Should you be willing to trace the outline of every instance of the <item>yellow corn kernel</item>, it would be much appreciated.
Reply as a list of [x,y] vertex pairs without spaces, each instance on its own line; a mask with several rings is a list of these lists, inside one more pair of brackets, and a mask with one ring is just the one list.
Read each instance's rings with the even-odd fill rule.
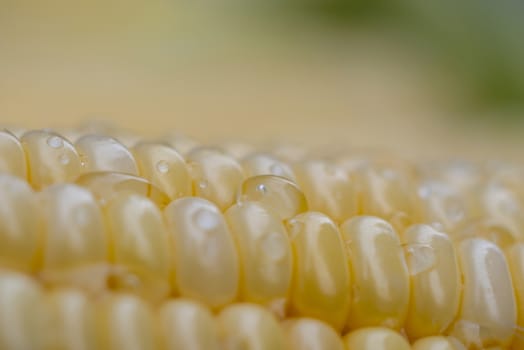
[[41,250],[40,246],[41,240],[40,221],[38,213],[38,207],[36,195],[28,184],[23,180],[13,176],[0,173],[0,266],[25,271],[31,271],[35,269],[38,261],[38,255]]
[[82,170],[84,173],[95,172],[119,172],[134,175],[138,175],[138,168],[134,158],[130,151],[123,145],[115,139],[111,137],[99,135],[86,135],[75,141],[75,146],[82,162]]
[[202,198],[186,197],[174,201],[164,209],[164,214],[167,221],[168,229],[174,243],[174,251],[176,286],[182,296],[192,298],[214,308],[226,305],[234,300],[237,296],[239,280],[239,261],[233,237],[220,210],[212,203]]
[[391,225],[382,219],[368,216],[362,216],[347,220],[341,225],[342,236],[347,248],[351,273],[353,279],[352,290],[351,310],[348,322],[350,328],[381,326],[389,327],[395,329],[400,329],[404,323],[407,313],[410,294],[409,274],[399,239]]
[[148,180],[168,195],[172,199],[192,195],[191,179],[184,159],[172,148],[162,144],[144,142],[138,144],[133,148],[133,152],[136,159],[141,176]]
[[260,153],[255,153],[245,158],[242,162],[242,165],[247,177],[257,176],[262,175],[271,175],[283,177],[294,182],[296,182],[295,176],[293,170],[287,163],[283,162],[277,158],[270,154]]
[[27,179],[27,164],[25,152],[20,141],[13,134],[6,130],[0,130],[0,172],[4,172],[23,179]]
[[360,195],[360,212],[366,215],[377,216],[389,221],[399,231],[401,231],[410,225],[411,220],[410,216],[413,211],[412,207],[408,177],[406,175],[392,168],[367,167],[357,173]]
[[338,330],[342,329],[345,324],[348,315],[351,295],[350,286],[351,279],[347,263],[347,257],[339,230],[332,220],[323,214],[315,212],[308,212],[291,219],[288,224],[288,230],[291,238],[294,260],[294,271],[291,295],[291,303],[292,313],[296,315],[318,318],[330,324]]
[[167,296],[170,290],[171,258],[170,242],[166,227],[161,212],[155,204],[145,197],[134,194],[123,194],[114,198],[106,207],[106,222],[111,239],[111,261],[116,265],[116,270],[110,282],[114,288],[130,291],[134,291],[153,300],[159,300]]
[[162,138],[161,141],[166,143],[168,145],[173,148],[184,157],[190,152],[198,147],[199,147],[199,142],[196,140],[186,135],[174,132]]
[[217,317],[217,323],[222,344],[224,350],[234,350],[238,349],[249,350],[285,350],[285,340],[283,331],[279,324],[272,314],[263,308],[252,304],[245,304],[241,303],[231,305],[222,310]]
[[237,204],[228,209],[225,216],[238,247],[240,268],[240,282],[239,295],[241,300],[268,305],[275,311],[283,316],[286,301],[291,283],[293,264],[291,248],[287,232],[279,217],[269,210],[255,202],[248,202]]
[[517,325],[515,335],[511,347],[513,350],[524,349],[524,243],[517,243],[508,248],[506,253],[511,273],[517,308]]
[[44,329],[44,311],[42,307],[42,300],[43,296],[40,287],[35,281],[28,277],[13,273],[0,272],[0,349],[24,350],[28,349],[35,350],[43,349],[46,341],[46,335]]
[[77,178],[81,171],[81,165],[79,155],[71,143],[60,135],[50,131],[38,130],[28,132],[22,136],[21,141],[25,151],[28,163],[28,177],[29,181],[34,188],[39,189],[58,182],[70,182]]
[[431,336],[429,337],[422,338],[413,343],[412,350],[466,350],[466,347],[456,339],[451,337],[439,336]]
[[479,207],[472,213],[473,217],[482,218],[477,220],[480,224],[475,226],[475,232],[470,232],[472,236],[478,237],[481,236],[492,241],[501,247],[507,246],[518,241],[524,241],[524,209],[515,194],[507,188],[499,184],[491,183],[486,186],[479,194]]
[[457,249],[463,280],[463,296],[459,315],[453,327],[452,334],[458,338],[469,348],[479,349],[490,346],[507,346],[511,342],[515,329],[517,318],[514,291],[508,265],[502,251],[494,244],[486,240],[474,238],[465,240],[459,243]]
[[76,180],[76,184],[88,188],[97,198],[102,204],[106,204],[114,197],[122,193],[132,193],[147,197],[162,208],[169,204],[170,200],[168,196],[161,190],[152,184],[147,180],[143,178],[127,174],[112,172],[94,172],[82,175]]
[[458,191],[448,184],[435,181],[427,181],[420,184],[417,189],[417,195],[415,196],[414,213],[414,221],[429,224],[441,231],[453,235],[456,233],[457,229],[464,225],[467,218],[466,211],[467,210],[465,200]]
[[280,216],[281,220],[286,220],[306,211],[308,207],[306,199],[302,191],[298,188],[296,184],[285,178],[272,175],[261,175],[248,178],[243,182],[240,189],[238,202],[249,201],[259,202],[271,209]]
[[373,327],[369,328],[362,328],[351,332],[343,338],[346,350],[410,350],[410,346],[406,339],[402,337],[399,333],[387,328],[377,327]]
[[84,188],[70,184],[57,184],[47,188],[39,194],[40,205],[44,222],[44,230],[43,259],[41,276],[44,281],[50,284],[72,284],[98,291],[104,288],[108,271],[109,244],[101,211],[92,194]]
[[298,184],[305,194],[309,205],[310,210],[317,211],[324,213],[336,222],[341,222],[357,213],[357,198],[355,185],[352,181],[347,173],[341,168],[332,163],[325,161],[306,161],[297,165],[294,169]]
[[145,350],[156,349],[158,344],[158,338],[154,321],[154,315],[148,304],[136,297],[128,295],[109,295],[95,306],[95,318],[97,329],[97,349],[106,350]]
[[284,328],[286,335],[288,350],[344,350],[344,345],[340,336],[332,327],[327,324],[316,319],[308,318],[298,318],[285,321]]
[[88,350],[97,348],[95,316],[91,301],[87,298],[85,294],[76,290],[58,290],[51,293],[45,297],[45,304],[48,314],[48,320],[46,350]]
[[439,232],[427,225],[413,225],[401,235],[411,280],[411,287],[410,304],[405,327],[406,332],[410,338],[415,339],[426,336],[442,334],[451,323],[457,315],[461,296],[461,287],[460,272],[453,244],[447,235]]
[[193,183],[193,193],[198,196],[209,200],[215,203],[220,209],[225,210],[235,202],[236,193],[244,178],[243,170],[238,162],[232,157],[217,150],[199,148],[190,152],[186,157],[190,167],[190,172]]
[[162,350],[220,350],[217,326],[212,314],[208,309],[193,301],[185,299],[177,299],[163,304],[158,313],[160,332],[160,336],[162,343]]
[[247,157],[254,152],[254,148],[252,145],[245,143],[232,141],[234,142],[226,142],[221,144],[219,148],[229,155],[240,161],[241,160]]

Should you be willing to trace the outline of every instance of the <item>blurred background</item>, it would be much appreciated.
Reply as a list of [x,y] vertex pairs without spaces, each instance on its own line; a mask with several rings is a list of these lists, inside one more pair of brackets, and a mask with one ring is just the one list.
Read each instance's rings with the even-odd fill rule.
[[115,0],[0,0],[0,123],[30,127],[71,126],[87,120],[104,120],[152,136],[176,130],[206,142],[232,139],[257,143],[278,140],[315,147],[355,147],[384,148],[413,156],[443,156],[506,159],[520,159],[524,139],[524,1],[451,0],[429,1],[405,0]]

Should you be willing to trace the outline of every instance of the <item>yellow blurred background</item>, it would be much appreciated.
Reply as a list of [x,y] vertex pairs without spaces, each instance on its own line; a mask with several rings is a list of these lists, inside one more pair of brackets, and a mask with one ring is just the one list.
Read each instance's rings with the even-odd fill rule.
[[[469,19],[460,17],[460,10],[420,8],[411,0],[381,1],[246,1],[103,0],[81,1],[49,0],[0,0],[0,120],[1,124],[28,127],[74,126],[85,120],[105,120],[152,137],[174,129],[207,143],[230,139],[260,143],[282,140],[315,147],[342,148],[360,147],[381,148],[415,156],[442,156],[505,159],[519,159],[524,141],[522,85],[519,34],[523,34],[520,20],[510,19],[511,8]],[[480,13],[490,9],[471,1],[464,1]],[[508,28],[501,31],[498,20]],[[472,8],[462,5],[465,14]]]

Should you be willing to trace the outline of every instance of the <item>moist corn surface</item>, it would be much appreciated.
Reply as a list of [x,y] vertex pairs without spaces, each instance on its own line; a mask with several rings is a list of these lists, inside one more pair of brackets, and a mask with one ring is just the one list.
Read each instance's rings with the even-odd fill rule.
[[178,134],[151,141],[113,129],[100,133],[75,129],[58,132],[47,129],[28,131],[18,136],[7,130],[0,131],[0,349],[28,350],[151,349],[178,349],[403,350],[524,349],[524,168],[520,164],[410,161],[393,156],[353,151],[321,157],[291,148],[258,149],[242,144],[207,145]]

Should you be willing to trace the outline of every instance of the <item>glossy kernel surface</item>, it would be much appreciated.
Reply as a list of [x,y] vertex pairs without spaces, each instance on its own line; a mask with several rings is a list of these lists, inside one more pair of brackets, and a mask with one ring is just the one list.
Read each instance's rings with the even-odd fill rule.
[[294,315],[318,318],[330,324],[338,330],[342,329],[345,324],[350,308],[351,291],[350,287],[351,279],[347,263],[347,257],[338,227],[325,215],[315,212],[307,212],[296,217],[289,221],[287,226],[291,241],[294,257],[294,271],[291,295],[291,308]]
[[341,227],[342,236],[345,243],[349,259],[349,264],[353,280],[352,285],[351,311],[349,315],[348,326],[352,328],[379,326],[385,326],[394,329],[400,329],[406,319],[410,297],[410,289],[409,274],[400,241],[391,225],[382,219],[369,216],[360,216],[346,221]]
[[458,262],[453,244],[448,236],[427,225],[414,225],[402,234],[402,241],[411,281],[410,304],[405,327],[409,338],[418,338],[426,336],[442,334],[457,316],[461,298],[461,277]]
[[175,199],[181,197],[192,195],[191,179],[185,161],[179,153],[172,148],[162,144],[144,142],[136,145],[133,150],[139,169],[140,175],[162,190],[168,195],[170,199]]
[[238,247],[240,268],[240,298],[245,301],[261,303],[275,308],[284,306],[289,293],[293,268],[293,258],[288,234],[281,220],[274,212],[255,202],[248,202],[231,206],[225,215]]
[[173,201],[164,211],[165,216],[174,247],[174,253],[176,285],[182,296],[195,299],[211,307],[216,308],[230,303],[237,297],[239,281],[239,260],[238,255],[233,237],[222,214],[216,205],[202,198],[187,197]]

